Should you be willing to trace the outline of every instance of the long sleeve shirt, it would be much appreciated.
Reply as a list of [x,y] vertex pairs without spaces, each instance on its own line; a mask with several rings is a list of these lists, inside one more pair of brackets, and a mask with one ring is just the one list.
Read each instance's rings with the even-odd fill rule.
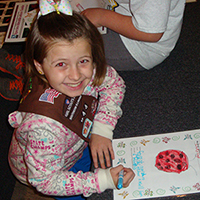
[[[84,173],[81,171],[74,173],[68,170],[81,158],[83,151],[86,147],[87,143],[71,130],[59,122],[46,116],[33,113],[15,111],[9,115],[9,122],[11,126],[15,128],[12,139],[9,152],[9,163],[12,170],[16,177],[24,184],[30,184],[43,194],[57,196],[68,196],[82,194],[87,197],[94,193],[100,193],[107,189],[114,189],[115,187],[110,173],[110,169],[98,169],[94,172],[88,172]],[[92,133],[101,135],[108,138],[112,138],[112,131],[117,123],[117,119],[121,116],[122,112],[120,107],[123,100],[125,89],[125,85],[122,79],[113,68],[108,66],[106,76],[102,85],[97,87],[92,87],[92,79],[82,94],[96,97],[100,96],[98,112],[96,114],[94,120]]]

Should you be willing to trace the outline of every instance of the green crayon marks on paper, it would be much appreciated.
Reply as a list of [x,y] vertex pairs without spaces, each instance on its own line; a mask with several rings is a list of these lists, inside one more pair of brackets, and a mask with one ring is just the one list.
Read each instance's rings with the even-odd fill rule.
[[136,145],[137,145],[137,141],[133,141],[130,143],[130,147],[131,145],[132,147]]
[[117,151],[117,155],[119,156],[123,156],[125,153],[125,151],[123,150],[119,150],[121,151]]
[[199,139],[200,137],[200,133],[196,133],[195,135],[194,133],[194,137],[197,139]]
[[160,143],[161,139],[157,137],[153,139],[153,143],[157,144]]
[[133,197],[137,197],[135,198],[140,197],[140,192],[137,190],[132,193]]
[[164,195],[166,191],[167,190],[161,189],[157,189],[156,192],[158,195]]
[[173,136],[172,139],[172,140],[177,141],[181,138],[180,137],[178,134],[177,136]]
[[182,187],[182,189],[184,192],[188,192],[192,189],[188,186],[184,187]]

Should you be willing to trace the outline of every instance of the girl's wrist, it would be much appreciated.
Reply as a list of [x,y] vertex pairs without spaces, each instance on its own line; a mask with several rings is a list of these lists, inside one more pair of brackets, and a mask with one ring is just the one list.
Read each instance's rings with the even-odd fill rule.
[[111,168],[103,169],[99,168],[97,173],[99,185],[100,192],[103,192],[107,189],[116,189],[116,186],[115,185],[112,177],[110,171]]

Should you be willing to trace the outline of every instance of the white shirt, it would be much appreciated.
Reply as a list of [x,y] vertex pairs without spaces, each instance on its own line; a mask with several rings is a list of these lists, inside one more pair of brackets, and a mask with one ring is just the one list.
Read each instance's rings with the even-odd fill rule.
[[116,8],[115,12],[125,15],[132,16],[132,21],[135,27],[140,31],[148,33],[160,33],[164,32],[164,34],[160,40],[156,43],[150,42],[145,42],[129,39],[121,35],[120,36],[124,44],[130,53],[137,61],[141,65],[146,69],[150,69],[160,63],[168,56],[175,46],[180,34],[182,24],[183,16],[185,5],[185,0],[118,0],[119,7]]

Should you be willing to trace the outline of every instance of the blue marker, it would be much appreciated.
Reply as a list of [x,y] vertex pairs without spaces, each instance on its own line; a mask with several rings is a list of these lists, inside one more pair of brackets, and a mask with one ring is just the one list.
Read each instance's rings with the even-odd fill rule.
[[124,170],[121,170],[119,174],[118,181],[118,186],[117,184],[118,189],[121,189],[123,186]]

